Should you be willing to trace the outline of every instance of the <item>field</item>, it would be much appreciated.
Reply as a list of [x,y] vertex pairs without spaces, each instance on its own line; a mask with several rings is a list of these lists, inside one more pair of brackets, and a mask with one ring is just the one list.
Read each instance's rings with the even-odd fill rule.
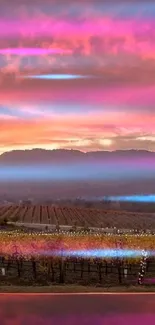
[[4,218],[13,220],[14,218],[23,223],[36,223],[41,224],[56,225],[73,226],[75,225],[83,227],[83,226],[90,227],[104,228],[109,227],[107,228],[115,227],[119,229],[148,229],[155,230],[155,215],[150,213],[138,213],[122,211],[109,211],[93,209],[84,208],[56,207],[48,205],[22,206],[10,205],[12,206],[0,206],[0,220],[4,219]]
[[[71,232],[66,230],[59,233],[54,231],[53,233],[44,231],[39,233],[35,232],[24,232],[20,227],[11,231],[7,227],[0,232],[0,270],[5,269],[5,276],[0,274],[1,285],[46,285],[59,283],[68,284],[109,286],[124,285],[133,285],[138,283],[139,274],[143,274],[141,268],[141,252],[139,257],[135,258],[123,258],[125,257],[113,258],[105,257],[101,258],[81,256],[77,257],[64,255],[64,249],[71,250],[88,250],[93,249],[97,251],[100,249],[140,249],[144,249],[148,251],[155,248],[155,236],[142,232],[135,234],[127,234],[127,232],[123,235],[113,233],[113,234],[101,233],[98,228],[97,233],[90,234],[88,230]],[[85,208],[57,207],[51,205],[19,206],[0,206],[0,221],[18,221],[25,225],[41,224],[53,225],[75,226],[84,227],[110,228],[115,227],[119,229],[151,229],[152,232],[155,228],[155,219],[153,214],[132,213],[119,211],[109,211]],[[149,281],[154,279],[155,267],[155,263],[154,258],[148,258],[145,275],[145,279]],[[47,253],[54,252],[56,248],[60,251],[61,255],[55,256]],[[127,276],[123,273],[127,271]],[[63,249],[63,257],[61,253]]]

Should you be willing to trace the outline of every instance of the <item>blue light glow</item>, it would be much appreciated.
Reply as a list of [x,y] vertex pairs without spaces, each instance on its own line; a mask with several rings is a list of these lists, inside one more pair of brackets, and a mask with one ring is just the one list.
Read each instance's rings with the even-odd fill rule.
[[155,201],[155,195],[153,194],[149,195],[139,195],[123,196],[110,196],[107,198],[111,201],[133,202],[139,202],[154,203]]
[[[55,162],[50,164],[42,163],[39,164],[27,162],[27,165],[21,163],[20,165],[1,165],[0,172],[0,180],[17,180],[34,180],[38,181],[41,180],[66,180],[70,181],[75,180],[79,181],[82,180],[94,180],[98,181],[105,180],[109,181],[110,180],[116,181],[134,179],[132,180],[145,179],[152,179],[155,175],[155,170],[148,170],[144,173],[144,169],[130,168],[127,166],[118,168],[114,168],[113,164],[109,164],[103,163],[102,165],[98,164],[90,163],[76,163],[70,162],[56,164]],[[154,202],[154,195],[148,196],[110,196],[108,199],[112,201],[134,201],[141,202],[145,200],[147,202]],[[24,162],[24,158],[20,160]]]
[[134,258],[138,257],[142,255],[142,251],[140,250],[125,250],[119,249],[121,250],[115,249],[116,250],[110,249],[105,249],[107,250],[101,249],[95,249],[93,250],[80,250],[78,251],[74,250],[69,252],[65,251],[63,255],[65,256],[76,257],[82,257],[89,258],[93,257],[104,258],[116,258],[125,257],[130,258],[134,257]]
[[51,80],[65,80],[82,79],[89,78],[89,76],[79,75],[63,74],[45,74],[40,75],[34,75],[24,76],[24,79],[34,79]]
[[[50,251],[44,252],[46,251],[40,251],[39,254],[49,256],[57,256],[70,257],[89,258],[133,258],[142,257],[144,253],[143,254],[143,250],[125,249],[94,249],[86,250],[82,249],[80,250],[62,250]],[[151,251],[147,251],[149,252],[146,252],[146,256],[155,256],[155,252]]]

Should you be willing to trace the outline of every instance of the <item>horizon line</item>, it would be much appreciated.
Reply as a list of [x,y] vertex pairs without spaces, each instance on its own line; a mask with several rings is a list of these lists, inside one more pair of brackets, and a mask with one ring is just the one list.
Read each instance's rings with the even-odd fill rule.
[[155,151],[144,149],[124,149],[108,150],[96,150],[84,151],[77,149],[58,148],[53,149],[39,148],[34,148],[36,147],[28,149],[14,149],[1,152],[0,155],[1,157],[3,154],[10,153],[20,151],[35,151],[33,150],[40,151],[38,150],[45,151],[51,151],[49,152],[58,151],[74,151],[86,154],[89,153],[105,152],[108,153],[121,152],[128,152],[132,151],[136,152],[140,152],[155,153]]

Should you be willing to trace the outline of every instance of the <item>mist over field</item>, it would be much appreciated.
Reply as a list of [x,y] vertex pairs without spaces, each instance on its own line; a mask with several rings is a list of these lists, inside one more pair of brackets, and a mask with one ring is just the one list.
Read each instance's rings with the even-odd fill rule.
[[13,151],[0,156],[0,180],[1,182],[0,195],[9,195],[14,198],[20,196],[38,198],[65,198],[86,197],[90,199],[110,195],[122,195],[145,194],[150,194],[155,193],[155,154],[147,151],[135,151],[93,152],[85,153],[78,151],[57,150],[53,151],[47,150],[28,150],[26,151]]

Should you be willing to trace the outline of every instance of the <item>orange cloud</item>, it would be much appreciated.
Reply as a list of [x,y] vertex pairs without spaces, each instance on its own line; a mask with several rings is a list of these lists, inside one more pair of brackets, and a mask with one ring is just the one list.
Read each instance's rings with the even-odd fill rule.
[[87,114],[80,116],[75,114],[71,114],[67,116],[60,115],[47,118],[31,119],[21,119],[17,118],[11,119],[0,119],[0,127],[1,131],[0,136],[0,143],[1,151],[11,150],[17,148],[31,148],[35,147],[52,148],[80,148],[83,150],[89,150],[93,148],[115,148],[119,142],[123,141],[126,146],[133,141],[139,141],[135,143],[142,145],[142,141],[137,139],[139,137],[146,134],[151,134],[151,129],[153,134],[155,122],[155,117],[145,114],[142,115],[138,114],[127,114],[123,112],[111,113],[107,113],[97,114],[99,115],[91,114],[87,115]]

